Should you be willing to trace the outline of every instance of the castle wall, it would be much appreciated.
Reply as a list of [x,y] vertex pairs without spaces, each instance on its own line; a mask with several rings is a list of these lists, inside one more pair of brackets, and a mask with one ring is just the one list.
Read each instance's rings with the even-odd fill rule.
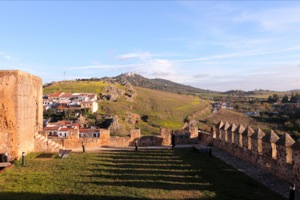
[[38,77],[16,70],[4,70],[0,72],[0,153],[8,152],[10,160],[11,159],[19,158],[22,154],[22,152],[28,153],[34,150],[34,137],[42,128],[43,109],[42,106],[42,80]]
[[[285,133],[279,137],[273,132],[270,134],[264,134],[261,130],[257,130],[254,134],[250,131],[239,134],[243,143],[243,147],[239,144],[241,139],[236,139],[238,135],[236,133],[234,136],[234,142],[230,141],[230,138],[226,141],[224,136],[227,133],[218,126],[215,130],[213,127],[210,135],[200,133],[200,138],[207,138],[201,141],[213,141],[213,145],[218,148],[219,148],[252,164],[286,180],[292,183],[295,183],[298,188],[300,185],[300,141],[295,141],[286,133]],[[234,133],[227,130],[228,136],[234,134]],[[209,144],[208,142],[205,143]]]

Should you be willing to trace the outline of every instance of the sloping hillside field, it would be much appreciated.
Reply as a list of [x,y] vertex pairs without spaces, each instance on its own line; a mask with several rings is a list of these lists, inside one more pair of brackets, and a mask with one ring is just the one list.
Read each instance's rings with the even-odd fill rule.
[[[119,123],[123,123],[127,126],[125,119],[128,113],[138,114],[143,120],[134,126],[141,128],[143,134],[149,134],[158,133],[160,127],[167,127],[173,129],[179,129],[183,127],[185,119],[189,116],[191,116],[195,113],[199,113],[199,111],[206,109],[210,110],[210,105],[208,101],[202,100],[196,96],[172,93],[149,89],[138,87],[133,87],[136,95],[130,102],[126,99],[125,95],[118,97],[115,101],[99,100],[99,107],[98,114],[115,116],[116,114],[119,118]],[[66,92],[87,92],[100,94],[106,92],[102,90],[111,83],[101,81],[97,82],[87,81],[73,81],[71,82],[60,82],[44,88],[44,94],[49,94],[57,91]],[[117,83],[113,83],[114,86],[122,90],[126,91],[125,87]],[[192,120],[192,117],[188,118]]]

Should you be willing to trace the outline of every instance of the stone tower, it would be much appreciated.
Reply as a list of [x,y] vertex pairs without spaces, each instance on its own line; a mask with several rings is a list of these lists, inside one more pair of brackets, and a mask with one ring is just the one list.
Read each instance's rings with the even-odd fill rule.
[[34,150],[34,137],[38,132],[42,130],[43,111],[42,102],[42,80],[38,77],[29,74],[18,70],[1,70],[0,73],[0,154],[8,152],[10,160],[21,157],[22,152],[28,153]]

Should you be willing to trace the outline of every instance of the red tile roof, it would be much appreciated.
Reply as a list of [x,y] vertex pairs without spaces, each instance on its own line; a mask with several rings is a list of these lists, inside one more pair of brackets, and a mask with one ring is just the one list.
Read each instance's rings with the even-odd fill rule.
[[63,93],[64,92],[55,92],[57,93],[53,93],[48,96],[50,98],[56,98],[60,97]]
[[72,93],[65,93],[60,96],[61,97],[65,97],[70,98],[72,95]]
[[58,126],[53,126],[49,127],[44,127],[44,131],[56,131],[54,130],[58,131],[60,127]]

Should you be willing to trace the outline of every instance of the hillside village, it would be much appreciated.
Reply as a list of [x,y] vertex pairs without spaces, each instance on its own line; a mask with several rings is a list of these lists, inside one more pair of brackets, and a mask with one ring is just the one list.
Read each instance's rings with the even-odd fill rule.
[[57,92],[48,95],[44,95],[43,98],[43,106],[45,111],[46,111],[51,108],[56,110],[57,112],[61,112],[65,110],[78,110],[78,111],[82,109],[90,109],[92,113],[96,112],[98,110],[97,95],[96,93],[71,93]]
[[[83,111],[88,110],[92,113],[95,113],[98,109],[98,103],[97,94],[93,93],[71,93],[57,92],[47,95],[43,95],[43,107],[45,112],[52,108],[54,113],[58,113],[71,112],[78,118],[82,115]],[[67,120],[61,120],[56,122],[52,122],[52,117],[44,120],[44,130],[49,138],[68,138],[69,134],[73,134],[77,135],[81,138],[86,137],[93,137],[100,138],[100,131],[98,127],[87,128],[83,127],[78,123],[74,123],[73,121]]]

